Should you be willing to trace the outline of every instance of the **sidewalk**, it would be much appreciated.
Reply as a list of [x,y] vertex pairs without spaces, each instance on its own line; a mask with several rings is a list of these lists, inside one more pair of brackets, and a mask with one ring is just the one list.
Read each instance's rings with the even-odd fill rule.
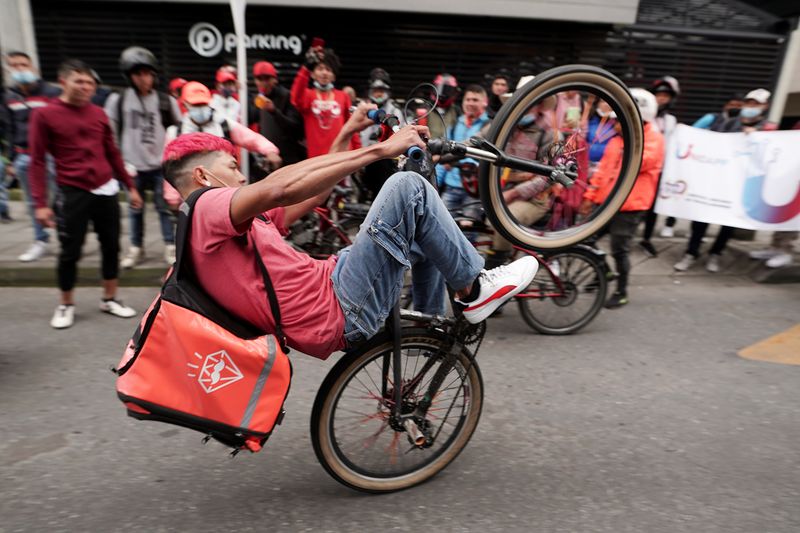
[[[800,282],[800,263],[778,270],[765,268],[761,262],[751,260],[747,255],[750,250],[767,247],[770,237],[770,232],[757,232],[754,241],[731,240],[722,258],[722,271],[714,275],[705,270],[705,257],[701,257],[692,269],[684,273],[676,273],[672,267],[684,254],[689,232],[689,221],[679,220],[676,226],[676,237],[669,239],[655,238],[654,243],[659,252],[658,257],[652,258],[644,254],[638,244],[634,244],[632,252],[632,283],[645,283],[673,278],[710,276],[717,277],[731,276],[748,279],[754,282],[773,283]],[[53,231],[48,255],[38,261],[24,264],[17,259],[33,241],[33,229],[22,201],[11,201],[10,208],[14,221],[8,224],[0,224],[0,286],[35,286],[56,287],[55,272],[58,250],[57,240]],[[120,286],[159,286],[168,267],[162,258],[164,249],[156,211],[151,201],[147,203],[145,213],[145,261],[132,270],[120,270]],[[99,281],[100,254],[95,233],[89,233],[85,242],[83,256],[79,264],[78,285],[95,286]],[[122,219],[121,258],[129,247],[127,205],[121,204]],[[718,230],[715,225],[710,230],[702,250],[707,251]],[[601,248],[609,251],[607,238],[600,241]],[[613,268],[613,259],[608,259]]]

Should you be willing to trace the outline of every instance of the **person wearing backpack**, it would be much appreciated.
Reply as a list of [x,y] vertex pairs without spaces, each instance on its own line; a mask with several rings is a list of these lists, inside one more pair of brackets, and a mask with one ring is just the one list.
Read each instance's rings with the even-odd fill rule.
[[[145,48],[135,46],[124,49],[119,58],[119,70],[130,86],[122,91],[109,96],[104,107],[126,164],[136,169],[135,186],[142,197],[146,188],[153,191],[154,203],[158,212],[163,240],[165,245],[164,260],[171,265],[175,259],[174,226],[170,211],[163,198],[163,175],[161,169],[161,156],[164,150],[166,128],[181,121],[181,113],[176,100],[167,94],[157,89],[159,67],[155,56]],[[143,245],[144,233],[144,214],[143,208],[129,208],[130,230],[130,246],[127,254],[120,263],[123,268],[131,268],[142,261],[145,256]]]

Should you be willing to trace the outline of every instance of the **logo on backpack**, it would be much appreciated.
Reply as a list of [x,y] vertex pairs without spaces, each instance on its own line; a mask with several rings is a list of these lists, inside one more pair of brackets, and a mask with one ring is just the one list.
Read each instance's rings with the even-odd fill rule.
[[190,370],[187,375],[190,377],[197,377],[197,381],[206,393],[211,393],[235,382],[243,379],[243,375],[225,350],[206,355],[205,359],[199,354],[195,352],[194,356],[203,361],[202,366],[189,363],[186,364],[193,369],[199,369],[199,375]]

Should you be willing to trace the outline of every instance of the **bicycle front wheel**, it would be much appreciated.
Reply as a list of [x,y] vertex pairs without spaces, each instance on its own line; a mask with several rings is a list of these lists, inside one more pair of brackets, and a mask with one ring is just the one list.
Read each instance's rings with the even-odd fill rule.
[[[516,246],[544,250],[566,249],[597,233],[622,206],[633,186],[639,172],[644,142],[642,122],[635,102],[620,79],[599,68],[582,65],[568,65],[546,71],[516,91],[499,111],[486,139],[510,155],[572,170],[578,175],[572,187],[565,189],[547,182],[547,177],[482,163],[480,170],[480,189],[482,202],[493,227]],[[531,225],[523,224],[515,218],[508,206],[513,201],[534,201],[549,206],[548,212]],[[589,181],[595,171],[603,175],[603,198],[594,197],[599,203],[584,203]]]
[[[427,394],[432,403],[418,425],[428,439],[424,446],[413,445],[404,429],[391,418],[394,394],[392,361],[393,341],[390,335],[380,335],[368,342],[363,348],[350,352],[332,368],[318,392],[311,416],[311,434],[314,450],[321,464],[330,475],[348,487],[371,493],[387,493],[413,487],[431,478],[453,461],[470,439],[478,423],[483,401],[483,384],[479,368],[465,347],[456,356],[444,352],[443,347],[450,345],[445,335],[420,328],[403,328],[401,349],[402,359],[403,414],[411,413]],[[434,391],[430,390],[432,380],[437,373],[442,384]]]
[[599,261],[588,252],[578,249],[573,249],[544,257],[544,262],[549,266],[540,268],[528,289],[517,296],[521,315],[527,324],[540,333],[552,335],[565,335],[577,332],[591,322],[603,307],[607,290],[606,274]]

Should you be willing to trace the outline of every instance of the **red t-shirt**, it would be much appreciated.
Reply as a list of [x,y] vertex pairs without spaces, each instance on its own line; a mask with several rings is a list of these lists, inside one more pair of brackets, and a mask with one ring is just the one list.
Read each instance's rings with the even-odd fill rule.
[[[230,217],[230,205],[237,188],[219,188],[207,192],[201,196],[195,206],[189,238],[192,267],[200,284],[215,301],[235,315],[267,331],[274,332],[274,323],[262,277],[254,255],[254,241],[269,273],[280,307],[282,327],[289,346],[309,355],[324,359],[333,352],[344,348],[344,315],[334,292],[331,276],[337,259],[333,256],[325,260],[317,260],[295,250],[281,238],[288,232],[283,224],[285,208],[276,208],[264,213],[267,222],[255,218],[238,229],[233,226]],[[248,234],[247,244],[234,237]]]

